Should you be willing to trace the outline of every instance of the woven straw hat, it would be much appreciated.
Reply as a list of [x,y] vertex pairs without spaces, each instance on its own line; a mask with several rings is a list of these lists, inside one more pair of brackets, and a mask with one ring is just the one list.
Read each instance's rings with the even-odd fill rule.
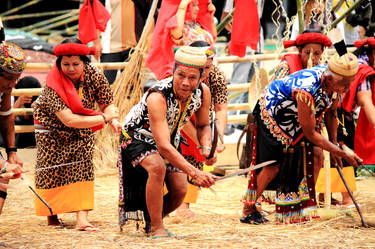
[[21,74],[24,69],[25,69],[26,65],[26,57],[23,50],[18,46],[12,43],[7,42],[3,42],[0,46],[0,67],[5,71],[12,74]]
[[337,52],[329,59],[328,63],[328,67],[332,72],[341,76],[348,77],[355,76],[358,70],[358,63],[357,58],[354,54],[350,53],[345,54],[340,57]]
[[186,46],[182,46],[176,51],[175,56],[175,61],[177,64],[189,67],[198,68],[203,68],[206,62],[207,58],[204,51],[201,48],[195,47]]

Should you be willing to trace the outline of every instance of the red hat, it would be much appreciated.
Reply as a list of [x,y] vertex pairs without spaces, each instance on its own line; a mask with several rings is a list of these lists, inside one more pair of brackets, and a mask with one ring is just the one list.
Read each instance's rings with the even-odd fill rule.
[[54,53],[56,56],[65,55],[95,55],[96,50],[95,49],[94,47],[88,47],[88,46],[84,44],[74,43],[61,43],[63,44],[59,44],[54,47]]
[[359,48],[360,47],[367,45],[372,46],[370,47],[375,48],[375,38],[373,37],[369,37],[369,38],[361,40],[356,41],[354,42],[354,46]]
[[304,33],[297,36],[296,40],[283,41],[284,48],[286,48],[294,46],[300,46],[306,44],[312,43],[316,43],[321,44],[326,47],[330,47],[332,44],[331,40],[325,35],[320,33]]

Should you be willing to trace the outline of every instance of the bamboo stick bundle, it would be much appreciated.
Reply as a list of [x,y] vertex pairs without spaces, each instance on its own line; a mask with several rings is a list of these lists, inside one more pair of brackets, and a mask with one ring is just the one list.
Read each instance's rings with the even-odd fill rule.
[[39,33],[44,32],[49,29],[64,25],[71,22],[77,21],[79,17],[78,15],[74,15],[69,18],[53,23],[45,26],[41,28],[39,28],[31,31],[29,32],[35,34]]
[[71,35],[76,35],[78,30],[78,24],[71,27],[68,27],[62,30],[50,30],[47,32],[51,33],[45,38],[47,39],[55,37],[62,34]]
[[2,17],[2,21],[6,21],[18,19],[34,18],[41,17],[57,15],[69,13],[75,10],[73,9],[69,9],[67,10],[53,11],[36,13],[26,14],[21,14],[8,16]]
[[31,1],[30,1],[22,5],[9,10],[0,14],[1,17],[8,15],[12,13],[14,13],[22,9],[35,4],[42,1],[43,0],[33,0]]
[[[133,105],[137,103],[141,97],[142,91],[141,84],[144,77],[143,66],[144,68],[146,54],[149,48],[151,40],[150,38],[152,34],[150,32],[154,22],[153,18],[157,5],[158,0],[153,0],[153,2],[145,25],[141,36],[137,45],[132,52],[126,66],[121,75],[115,82],[113,86],[114,100],[114,104],[119,108],[120,114],[119,120],[122,121]],[[113,165],[116,161],[117,157],[118,139],[111,130],[110,127],[106,127],[97,134],[97,141],[95,146],[94,159],[94,165]]]
[[78,15],[78,11],[76,10],[74,10],[70,12],[65,14],[42,21],[25,27],[20,28],[20,30],[26,31],[30,31],[40,27],[42,27],[49,24],[54,23],[58,21],[63,20],[72,16]]

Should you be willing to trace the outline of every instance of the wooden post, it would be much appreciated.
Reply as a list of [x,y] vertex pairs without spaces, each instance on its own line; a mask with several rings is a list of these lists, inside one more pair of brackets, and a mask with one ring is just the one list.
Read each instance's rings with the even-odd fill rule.
[[[324,196],[324,208],[329,209],[331,205],[331,179],[330,160],[330,155],[328,151],[324,151],[324,187],[325,191]],[[328,133],[326,128],[324,127],[322,131],[323,136],[327,138],[328,140]]]

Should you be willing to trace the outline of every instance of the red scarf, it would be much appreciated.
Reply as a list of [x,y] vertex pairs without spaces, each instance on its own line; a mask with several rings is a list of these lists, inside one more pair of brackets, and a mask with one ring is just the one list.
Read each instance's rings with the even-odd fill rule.
[[368,76],[375,75],[375,70],[371,67],[369,65],[361,64],[360,63],[358,71],[353,82],[351,83],[349,91],[344,95],[342,102],[342,106],[345,111],[351,114],[358,87]]
[[[59,70],[55,64],[47,76],[46,83],[47,86],[55,91],[63,101],[71,110],[73,113],[83,115],[100,115],[100,113],[94,110],[84,108],[83,104],[71,80],[67,77]],[[104,124],[90,127],[94,132],[104,127]]]
[[[163,0],[160,9],[155,27],[149,52],[146,59],[146,66],[149,67],[159,80],[167,77],[173,75],[174,57],[174,53],[173,48],[175,44],[172,40],[170,30],[177,27],[177,18],[175,17],[181,0]],[[212,34],[211,14],[207,10],[208,0],[199,0],[199,12],[196,21],[206,30]],[[190,6],[188,6],[186,15],[189,19],[189,11]]]
[[[85,44],[91,41],[98,39],[97,30],[104,32],[108,21],[111,17],[109,13],[99,0],[86,0],[85,1],[81,8],[79,12],[79,29],[78,33],[80,41]],[[91,6],[91,1],[93,2]]]
[[257,5],[255,0],[235,0],[235,8],[233,18],[231,39],[229,49],[230,54],[242,57],[246,55],[246,47],[249,46],[256,51],[260,36],[258,9]]
[[299,71],[303,69],[302,63],[299,54],[287,54],[283,56],[282,60],[286,60],[289,67],[289,74],[291,74],[297,71]]
[[[181,153],[186,156],[193,156],[197,162],[204,162],[205,160],[205,158],[201,155],[200,151],[197,147],[198,145],[182,130],[181,129],[181,134],[184,139],[185,137],[186,142],[188,145],[188,146],[183,143],[180,144],[181,149]],[[195,114],[193,114],[190,120],[194,125],[195,127]]]

